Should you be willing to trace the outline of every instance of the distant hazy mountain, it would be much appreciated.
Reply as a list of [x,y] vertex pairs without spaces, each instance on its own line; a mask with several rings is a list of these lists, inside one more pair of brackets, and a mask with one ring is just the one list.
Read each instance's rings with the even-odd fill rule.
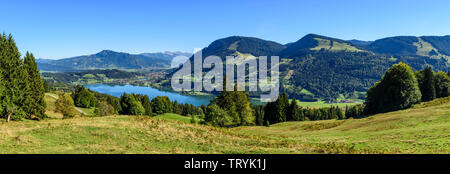
[[36,62],[39,63],[50,63],[54,61],[53,59],[45,59],[40,58],[36,59]]
[[347,41],[355,45],[362,46],[368,45],[374,42],[372,41],[365,41],[353,39],[354,40],[349,40]]
[[148,53],[143,53],[139,55],[141,55],[149,57],[162,59],[166,60],[170,60],[171,64],[170,65],[171,68],[175,68],[180,66],[182,64],[192,56],[192,53],[180,52],[181,51],[174,52],[166,51],[166,52]]
[[39,61],[38,65],[41,70],[48,71],[57,71],[58,67],[68,67],[72,69],[78,70],[99,69],[134,69],[157,68],[166,68],[170,66],[171,59],[161,56],[154,56],[154,57],[142,55],[136,55],[125,53],[116,52],[108,50],[105,50],[98,53],[90,55],[73,57],[51,61]]
[[179,56],[183,56],[188,57],[192,56],[192,53],[181,52],[179,51],[173,52],[167,51],[165,52],[149,53],[143,53],[139,55],[141,55],[154,58],[164,59],[171,60],[175,57]]

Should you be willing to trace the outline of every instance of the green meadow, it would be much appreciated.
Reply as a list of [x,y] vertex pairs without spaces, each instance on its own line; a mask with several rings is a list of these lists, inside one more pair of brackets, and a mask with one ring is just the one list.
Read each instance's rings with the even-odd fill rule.
[[[99,153],[118,154],[137,153],[141,154],[164,153],[224,153],[229,154],[240,153],[249,154],[270,153],[294,154],[313,153],[412,153],[441,153],[446,154],[450,153],[450,98],[444,98],[417,105],[411,109],[375,115],[364,119],[332,120],[319,121],[287,122],[264,127],[255,126],[232,128],[219,128],[190,123],[190,118],[173,114],[165,114],[157,117],[139,116],[78,117],[71,119],[62,119],[56,116],[42,121],[33,121],[29,120],[13,122],[6,122],[0,119],[0,153],[27,153],[40,154],[45,153],[95,154]],[[52,108],[52,97],[46,97],[49,107]],[[49,110],[48,114],[53,114]]]

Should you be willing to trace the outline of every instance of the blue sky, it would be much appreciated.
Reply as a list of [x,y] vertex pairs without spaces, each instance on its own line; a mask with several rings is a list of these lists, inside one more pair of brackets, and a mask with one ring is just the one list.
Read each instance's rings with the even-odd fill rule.
[[446,0],[421,1],[415,0],[300,0],[293,1],[283,0],[270,1],[262,0],[203,0],[95,0],[62,0],[58,1],[32,0],[2,0],[0,14],[0,32],[12,33],[22,53],[30,50],[36,57],[55,59],[95,53],[105,49],[124,52],[134,53],[168,51],[181,51],[192,52],[194,48],[203,48],[216,39],[235,35],[259,37],[263,39],[275,41],[283,44],[295,41],[309,33],[314,33],[344,39],[350,39],[373,40],[385,37],[401,35],[450,35],[450,1]]

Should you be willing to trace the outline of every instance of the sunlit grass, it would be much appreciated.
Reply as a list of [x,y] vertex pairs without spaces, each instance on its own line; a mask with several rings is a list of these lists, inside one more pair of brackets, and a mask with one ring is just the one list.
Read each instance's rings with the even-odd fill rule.
[[[286,122],[264,127],[252,126],[227,129],[195,124],[190,124],[190,118],[174,114],[165,114],[155,118],[148,116],[118,116],[96,117],[78,117],[71,119],[54,118],[41,121],[23,121],[6,123],[4,120],[0,120],[0,153],[113,153],[117,154],[128,153],[353,153],[450,153],[450,97],[425,103],[416,106],[412,109],[375,115],[364,119],[334,120],[295,122]],[[51,98],[46,97],[46,101],[51,101]]]

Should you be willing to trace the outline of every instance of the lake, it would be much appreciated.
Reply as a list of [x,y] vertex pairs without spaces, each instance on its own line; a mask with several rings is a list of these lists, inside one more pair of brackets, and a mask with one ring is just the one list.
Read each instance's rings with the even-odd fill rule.
[[97,92],[111,95],[116,97],[120,97],[124,93],[130,94],[131,93],[147,95],[149,96],[150,100],[155,97],[160,96],[168,96],[172,102],[176,100],[179,103],[185,103],[192,104],[196,106],[200,106],[203,104],[208,105],[213,96],[194,96],[182,95],[178,93],[172,92],[162,91],[154,88],[128,85],[120,86],[122,85],[116,85],[96,84],[91,85],[85,85],[85,87],[89,89]]

